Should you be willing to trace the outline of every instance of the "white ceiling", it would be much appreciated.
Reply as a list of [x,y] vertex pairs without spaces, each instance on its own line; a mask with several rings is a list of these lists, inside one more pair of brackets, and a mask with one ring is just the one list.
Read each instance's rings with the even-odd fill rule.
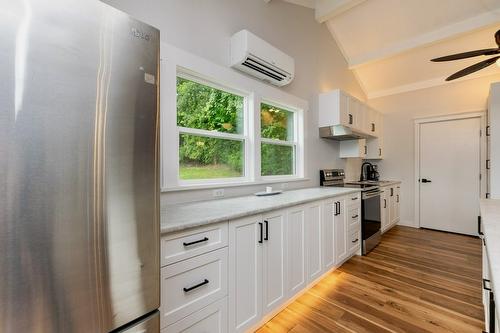
[[[312,1],[316,12],[316,18],[320,23],[324,20],[368,98],[372,98],[444,84],[446,77],[467,66],[485,59],[481,57],[445,63],[431,63],[430,59],[445,55],[484,48],[496,47],[493,35],[500,27],[500,0],[495,0],[284,0],[311,8]],[[500,73],[500,69],[495,65],[461,80]]]

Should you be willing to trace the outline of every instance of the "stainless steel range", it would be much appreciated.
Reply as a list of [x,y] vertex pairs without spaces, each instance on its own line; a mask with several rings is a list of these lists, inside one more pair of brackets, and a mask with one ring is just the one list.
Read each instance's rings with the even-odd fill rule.
[[377,183],[371,181],[345,182],[345,174],[343,169],[327,169],[323,170],[320,170],[320,186],[326,186],[356,188],[361,189],[362,195],[361,209],[362,219],[362,252],[364,256],[371,251],[380,242],[381,236],[381,213],[380,196],[381,192]]

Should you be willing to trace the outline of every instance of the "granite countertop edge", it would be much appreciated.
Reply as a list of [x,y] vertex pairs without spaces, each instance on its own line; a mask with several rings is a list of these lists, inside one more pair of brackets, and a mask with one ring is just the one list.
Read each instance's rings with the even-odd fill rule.
[[[297,200],[292,200],[262,207],[257,209],[241,210],[223,214],[212,217],[199,219],[191,219],[186,222],[181,222],[177,223],[173,222],[168,223],[160,222],[160,232],[162,236],[168,234],[193,228],[227,221],[263,213],[275,210],[302,204],[314,201],[361,192],[359,189],[342,188],[342,192],[338,193],[328,193],[320,194]],[[253,195],[249,196],[246,196],[234,198],[196,202],[184,204],[170,205],[166,206],[166,209],[162,209],[161,218],[168,218],[168,214],[164,211],[168,211],[184,207],[189,207],[197,204],[210,205],[210,203],[219,204],[225,200],[238,199],[242,200],[246,198],[250,200],[259,198]],[[285,193],[302,191],[300,190],[294,190]],[[303,189],[307,191],[311,189]]]

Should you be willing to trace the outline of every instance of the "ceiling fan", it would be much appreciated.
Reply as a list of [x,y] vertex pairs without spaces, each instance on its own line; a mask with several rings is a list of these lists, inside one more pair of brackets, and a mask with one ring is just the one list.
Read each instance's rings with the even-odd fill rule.
[[[437,58],[430,60],[436,62],[440,62],[456,60],[474,57],[483,55],[484,56],[488,56],[493,55],[500,54],[500,29],[495,34],[495,40],[498,48],[483,49],[450,55]],[[500,56],[496,56],[480,62],[463,69],[457,72],[446,78],[446,81],[450,81],[470,74],[474,72],[478,71],[491,65],[496,62],[500,67]]]

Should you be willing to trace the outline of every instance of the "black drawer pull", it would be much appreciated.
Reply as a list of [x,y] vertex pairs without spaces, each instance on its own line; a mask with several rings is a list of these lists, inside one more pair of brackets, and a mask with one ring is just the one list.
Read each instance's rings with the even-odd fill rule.
[[486,286],[486,283],[490,283],[491,281],[487,279],[483,279],[483,289],[486,290],[491,291],[491,286],[489,287]]
[[264,220],[265,228],[265,235],[264,240],[267,240],[265,241],[269,240],[269,228],[268,226],[269,224],[267,220]]
[[353,201],[358,199],[358,197],[352,197],[351,200],[353,200]]
[[209,240],[209,238],[205,237],[202,239],[190,242],[183,242],[183,244],[185,247],[200,243],[205,242]]
[[358,218],[359,215],[357,213],[356,215],[352,216],[353,219]]
[[263,224],[261,222],[257,223],[259,224],[260,237],[258,243],[263,243]]
[[184,292],[188,292],[198,288],[209,283],[209,280],[205,279],[204,280],[204,281],[200,283],[193,286],[187,288],[183,288]]
[[478,233],[480,236],[484,235],[484,234],[481,229],[482,229],[481,226],[481,216],[478,216]]
[[359,238],[356,238],[356,239],[351,242],[354,243],[358,242]]

